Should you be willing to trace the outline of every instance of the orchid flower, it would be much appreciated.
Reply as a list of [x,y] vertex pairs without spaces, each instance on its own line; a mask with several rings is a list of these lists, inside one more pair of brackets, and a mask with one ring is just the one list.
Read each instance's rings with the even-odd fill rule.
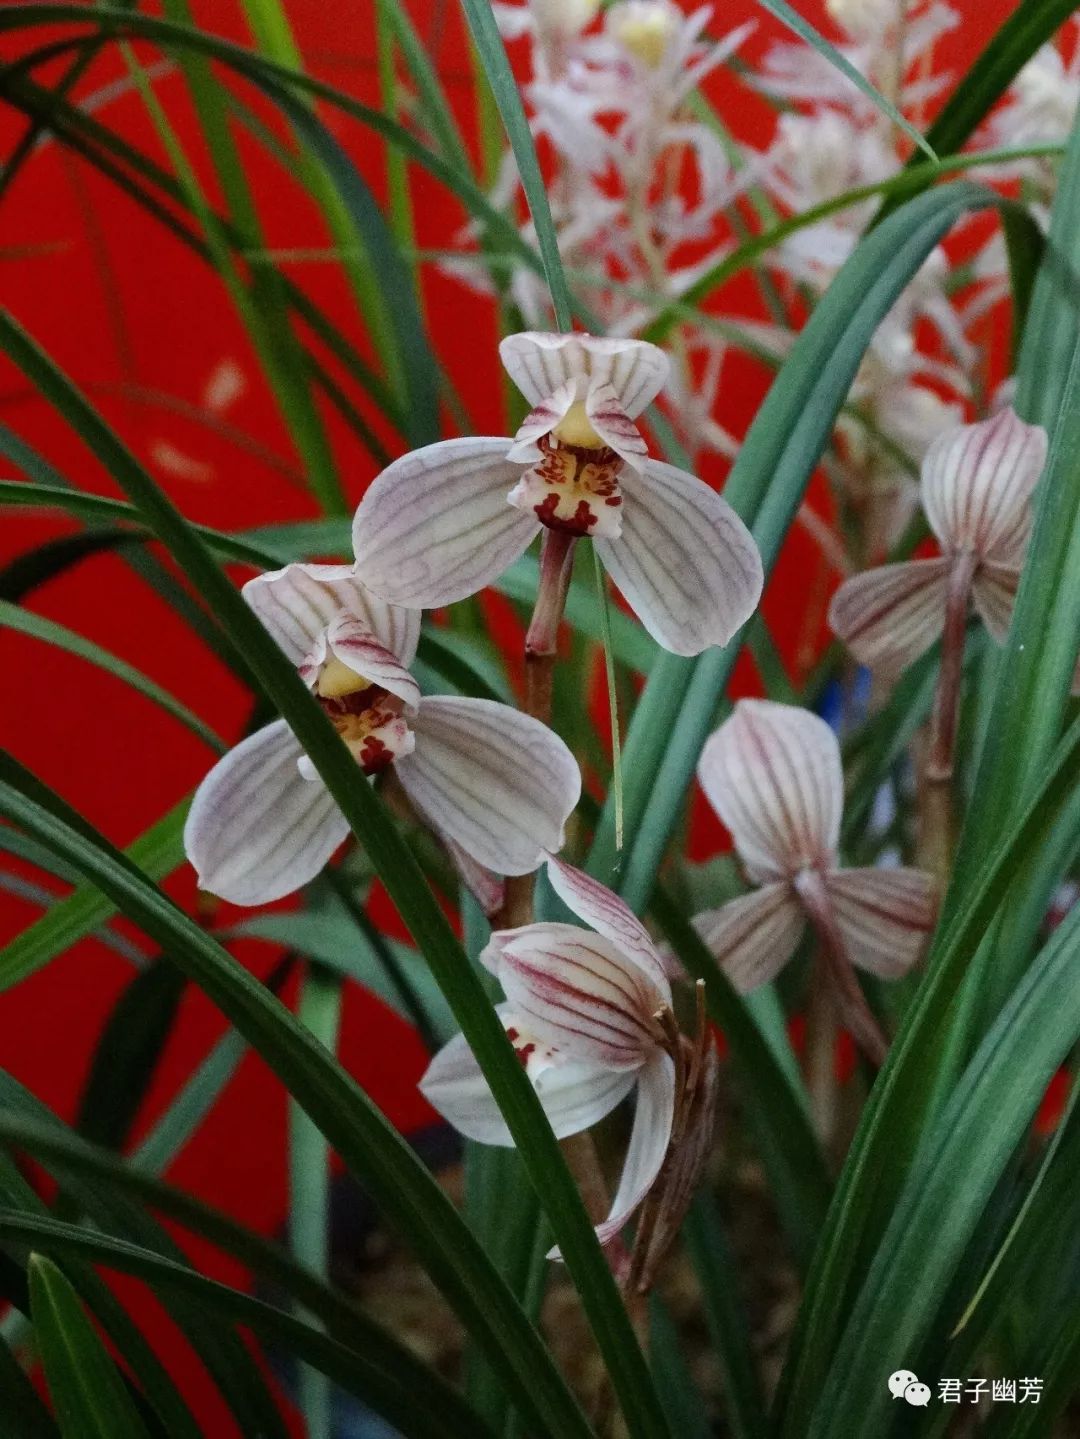
[[[467,867],[479,865],[500,875],[526,874],[563,843],[563,825],[580,797],[580,774],[570,751],[545,725],[507,706],[483,700],[449,696],[423,697],[409,669],[419,638],[420,612],[388,604],[367,591],[350,566],[292,564],[247,582],[242,593],[320,703],[358,763],[358,774],[371,778],[391,767],[415,809]],[[185,849],[203,888],[239,905],[263,904],[294,891],[317,875],[349,831],[346,819],[284,720],[258,730],[223,757],[198,787],[184,830]]]
[[[590,929],[559,923],[538,923],[494,933],[480,960],[497,976],[507,999],[496,1009],[558,1139],[590,1128],[636,1090],[636,1112],[624,1165],[610,1213],[597,1229],[601,1243],[611,1243],[645,1199],[663,1168],[674,1134],[684,1134],[690,1084],[686,1082],[679,1037],[673,1030],[671,989],[660,956],[647,931],[620,898],[577,869],[551,857],[546,872],[557,895]],[[428,1100],[445,1119],[467,1137],[484,1144],[510,1146],[511,1135],[464,1036],[457,1035],[434,1058],[419,1085]],[[673,1165],[679,1190],[685,1188],[686,1166]],[[696,1129],[690,1151],[697,1148]]]
[[650,458],[635,420],[658,393],[668,375],[668,357],[654,345],[632,340],[528,332],[504,338],[499,351],[511,376],[533,407],[515,436],[449,439],[406,455],[386,468],[366,493],[356,513],[353,535],[358,575],[366,586],[391,604],[419,608],[439,606],[465,598],[496,579],[543,529],[561,538],[564,550],[579,536],[592,536],[604,565],[655,640],[673,653],[691,655],[728,641],[754,610],[763,586],[762,562],[749,532],[730,507],[699,478]]
[[1024,424],[1010,407],[988,421],[952,427],[930,445],[922,467],[921,494],[924,512],[942,550],[941,556],[874,568],[844,583],[834,597],[830,611],[831,626],[862,663],[909,664],[941,635],[949,600],[967,610],[968,599],[999,644],[1006,636],[1030,528],[1030,497],[1045,463],[1048,436],[1040,426]]
[[820,936],[825,965],[837,988],[846,1023],[861,1046],[878,1063],[883,1057],[882,1041],[850,968],[852,964],[882,979],[900,978],[918,960],[935,918],[934,884],[927,874],[911,868],[844,868],[839,864],[838,849],[844,790],[839,744],[826,722],[805,709],[761,700],[739,700],[731,716],[705,743],[697,776],[708,801],[727,828],[755,891],[696,917],[694,923],[734,986],[744,993],[772,980],[791,958],[809,923]]

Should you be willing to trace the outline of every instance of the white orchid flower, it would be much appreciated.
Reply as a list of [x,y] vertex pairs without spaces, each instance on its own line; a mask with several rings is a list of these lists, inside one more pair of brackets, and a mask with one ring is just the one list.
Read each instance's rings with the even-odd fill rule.
[[[591,930],[560,923],[538,923],[495,933],[480,958],[500,981],[507,999],[497,1011],[558,1138],[564,1138],[593,1126],[636,1089],[636,1112],[624,1166],[608,1218],[596,1228],[602,1244],[613,1240],[651,1190],[667,1155],[676,1115],[676,1067],[663,1017],[671,1015],[672,995],[663,965],[648,932],[621,899],[580,871],[551,858],[546,871],[556,893]],[[511,1135],[466,1041],[458,1034],[434,1057],[419,1087],[443,1118],[467,1137],[484,1144],[511,1146]]]
[[668,378],[668,358],[658,347],[637,340],[527,332],[506,338],[499,348],[505,367],[533,407],[514,438],[484,437],[447,440],[406,455],[384,470],[366,493],[356,513],[353,535],[358,575],[371,590],[392,604],[425,609],[468,597],[497,578],[545,527],[569,537],[593,536],[601,560],[649,632],[665,649],[688,656],[727,642],[753,612],[763,587],[762,562],[749,532],[730,507],[700,479],[651,458],[635,422]]
[[928,522],[942,549],[941,556],[878,567],[847,580],[834,595],[829,614],[831,627],[862,663],[895,667],[908,665],[942,634],[950,601],[966,616],[969,600],[998,644],[1007,634],[1031,524],[1030,499],[1045,462],[1048,436],[1040,426],[1024,424],[1011,408],[1005,408],[990,420],[948,429],[929,446],[921,470],[921,499]]
[[[911,868],[842,868],[837,857],[844,792],[839,744],[826,722],[805,709],[762,700],[739,700],[728,720],[707,740],[698,765],[698,779],[711,806],[728,829],[754,891],[695,918],[695,926],[737,990],[748,992],[773,979],[790,959],[810,922],[822,939],[827,963],[851,1002],[858,996],[841,972],[854,965],[882,979],[900,978],[918,960],[936,916],[934,886],[929,875]],[[870,1036],[856,1032],[861,1018],[852,1009],[844,1017],[861,1043]]]
[[[504,705],[479,699],[422,695],[409,670],[419,638],[420,612],[390,605],[368,592],[347,565],[292,564],[246,583],[243,595],[323,706],[365,776],[371,777],[391,766],[418,814],[467,861],[501,875],[526,874],[563,843],[563,825],[580,797],[580,773],[566,745],[543,724]],[[279,719],[244,740],[220,760],[197,789],[184,831],[185,849],[203,888],[237,904],[254,905],[278,899],[313,879],[348,833],[348,823],[284,720]]]

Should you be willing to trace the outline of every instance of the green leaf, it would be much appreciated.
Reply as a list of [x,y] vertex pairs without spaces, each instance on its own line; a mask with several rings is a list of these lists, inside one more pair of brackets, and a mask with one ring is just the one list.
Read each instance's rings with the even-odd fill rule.
[[43,1117],[19,1112],[16,1095],[9,1086],[8,1095],[14,1101],[0,1112],[0,1143],[33,1155],[73,1193],[110,1195],[113,1203],[128,1197],[176,1222],[231,1257],[274,1290],[280,1290],[319,1319],[340,1342],[361,1353],[390,1373],[398,1374],[420,1400],[434,1406],[461,1425],[475,1418],[453,1388],[366,1314],[355,1300],[296,1263],[281,1247],[256,1235],[238,1222],[185,1193],[133,1169],[129,1163],[78,1138],[60,1120],[46,1111]]
[[881,1377],[905,1366],[918,1354],[967,1241],[971,1238],[998,1179],[1028,1127],[1053,1074],[1080,1037],[1080,987],[1071,981],[1080,957],[1080,910],[1078,906],[1055,933],[1010,999],[933,1126],[902,1189],[839,1344],[807,1433],[813,1439],[835,1434],[836,1415],[844,1415],[845,1434],[854,1439],[876,1439],[886,1425],[893,1399]]
[[19,1439],[59,1439],[59,1433],[49,1413],[27,1375],[20,1366],[7,1344],[0,1340],[0,1410],[11,1427],[11,1433]]
[[570,330],[573,307],[563,268],[546,188],[519,88],[509,63],[490,0],[461,0],[475,47],[485,72],[511,145],[533,222],[558,330]]
[[[463,1431],[455,1425],[456,1413],[426,1403],[384,1370],[378,1359],[354,1350],[268,1304],[202,1276],[190,1268],[131,1243],[54,1220],[29,1217],[4,1210],[0,1214],[0,1236],[37,1244],[41,1250],[82,1257],[145,1280],[157,1290],[191,1297],[209,1312],[226,1314],[271,1341],[285,1345],[361,1399],[372,1403],[409,1439],[459,1439]],[[115,1422],[114,1428],[64,1428],[65,1439],[131,1439],[146,1434],[142,1428],[128,1429]],[[60,1274],[49,1261],[36,1256],[32,1263],[47,1265],[53,1273]],[[80,1309],[83,1324],[94,1334]]]
[[110,673],[143,695],[182,723],[200,738],[216,754],[222,754],[226,747],[218,735],[185,705],[135,667],[97,644],[62,625],[4,600],[0,600],[0,626],[16,630],[67,651]]
[[919,1143],[925,1111],[925,1073],[954,1020],[953,1004],[971,957],[1027,857],[1046,844],[1061,821],[1070,819],[1070,796],[1080,777],[1080,721],[1075,720],[1018,821],[1002,836],[956,915],[938,931],[927,974],[908,1011],[868,1100],[837,1186],[814,1261],[777,1402],[785,1434],[803,1435],[802,1419],[813,1408],[832,1359],[840,1330],[850,1311],[850,1289],[869,1262],[872,1245],[867,1235],[876,1223],[884,1224]]
[[[54,904],[48,913],[22,931],[0,951],[0,992],[16,984],[38,970],[103,924],[115,913],[115,908],[94,886],[81,886],[70,895]],[[161,879],[173,871],[183,860],[182,832],[190,799],[186,799],[152,826],[129,847],[128,856],[150,879]]]
[[150,1439],[115,1367],[65,1276],[50,1259],[34,1253],[28,1263],[32,1316],[49,1390],[64,1439]]
[[934,147],[906,118],[889,99],[882,95],[860,71],[832,44],[784,0],[758,0],[759,4],[822,56],[856,86],[895,127],[901,130],[935,163],[938,157]]
[[[286,657],[213,560],[198,536],[87,402],[10,317],[0,313],[0,344],[49,400],[53,402],[130,497],[207,603],[299,741],[346,817],[434,973],[489,1084],[548,1213],[556,1239],[580,1294],[632,1435],[664,1435],[666,1426],[647,1368],[609,1268],[534,1089],[526,1077],[477,976],[468,965],[444,915],[377,794],[358,779],[355,761]],[[454,1266],[438,1242],[426,1242],[420,1252],[448,1278]],[[482,1323],[496,1349],[506,1340],[491,1309]],[[221,979],[224,972],[214,963],[200,968],[201,984]],[[522,1348],[511,1367],[518,1385],[525,1380]],[[480,1318],[473,1304],[463,1305],[461,1294],[454,1296],[476,1323]],[[565,1387],[557,1387],[562,1411],[568,1411]],[[530,1404],[537,1403],[535,1370],[530,1391]],[[576,1423],[580,1412],[572,1405],[566,1421]]]

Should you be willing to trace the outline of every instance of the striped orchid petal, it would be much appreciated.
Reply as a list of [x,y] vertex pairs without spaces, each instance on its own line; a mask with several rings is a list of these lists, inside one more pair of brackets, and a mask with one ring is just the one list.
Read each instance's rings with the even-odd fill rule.
[[343,613],[352,616],[403,665],[409,665],[415,656],[421,620],[417,612],[388,604],[365,587],[351,566],[295,563],[256,577],[243,585],[243,596],[289,659],[297,666],[311,651],[319,636],[336,617]]
[[630,420],[636,419],[658,394],[668,378],[670,365],[666,354],[653,344],[632,339],[532,332],[524,332],[506,337],[499,346],[501,359],[511,378],[532,406],[540,406],[569,381],[576,384],[579,398],[584,399],[589,391],[610,384],[622,410]]
[[1004,644],[1010,627],[1020,578],[1020,570],[1012,567],[985,562],[979,568],[972,583],[972,600],[979,615],[994,640],[999,644]]
[[763,573],[760,555],[749,532],[728,504],[700,480],[670,465],[647,459],[641,476],[628,469],[619,476],[624,499],[620,537],[595,541],[599,556],[645,627],[661,646],[677,654],[695,655],[711,645],[725,645],[754,611],[762,590]]
[[463,848],[476,862],[500,874],[515,875],[530,872],[564,843],[564,824],[580,798],[580,772],[568,748],[552,731],[538,721],[497,702],[457,697],[424,697],[411,726],[417,740],[414,752],[397,760],[396,773],[414,805],[433,826]]
[[447,440],[407,454],[382,471],[365,494],[354,518],[353,539],[357,573],[368,587],[389,602],[417,609],[446,605],[474,594],[496,578],[524,552],[541,527],[535,516],[507,504],[508,493],[520,477],[520,467],[507,460],[511,439],[483,437]]
[[347,835],[349,825],[320,779],[305,779],[299,768],[301,749],[285,722],[277,720],[243,741],[218,762],[197,789],[184,829],[184,848],[203,889],[239,905],[264,904],[287,895],[313,879]]
[[806,928],[806,919],[790,885],[782,881],[768,884],[713,910],[694,916],[694,926],[734,987],[741,993],[749,992],[773,980],[792,956]]
[[439,835],[462,881],[479,904],[485,915],[490,918],[499,912],[505,901],[506,885],[503,877],[475,861],[464,849],[447,835]]
[[604,443],[636,471],[641,471],[648,452],[645,441],[633,420],[623,407],[613,386],[609,382],[590,389],[585,402],[586,414],[592,428]]
[[[633,1072],[621,1072],[578,1061],[556,1059],[541,1066],[533,1066],[528,1051],[532,1041],[510,1005],[504,1003],[496,1008],[528,1070],[539,1098],[557,1138],[565,1138],[592,1126],[614,1109],[629,1093],[638,1078]],[[474,1056],[463,1035],[456,1035],[434,1056],[418,1086],[429,1102],[459,1132],[480,1143],[510,1147],[514,1141]]]
[[929,523],[946,551],[969,550],[981,559],[1008,564],[1018,564],[1027,541],[1030,524],[1029,500],[1046,461],[1047,435],[1043,427],[1025,424],[1009,406],[990,419],[976,424],[958,426],[939,436],[929,447],[922,466],[922,501]]
[[828,616],[831,629],[845,643],[859,661],[870,666],[904,667],[926,651],[942,633],[951,560],[944,557],[883,566],[866,571],[844,582],[833,596]]
[[547,876],[556,894],[584,923],[601,935],[617,944],[626,955],[637,963],[650,979],[663,991],[667,984],[666,971],[657,948],[645,927],[619,896],[584,872],[552,856],[547,861]]
[[614,1240],[646,1197],[659,1174],[668,1151],[673,1129],[675,1097],[675,1073],[673,1061],[667,1052],[657,1051],[641,1071],[638,1080],[635,1115],[628,1149],[609,1217],[595,1229],[602,1246]]
[[343,614],[333,621],[324,635],[320,635],[313,650],[299,666],[300,677],[323,697],[332,699],[355,692],[357,676],[401,699],[407,713],[414,714],[420,703],[420,689],[409,670],[399,663],[395,656],[372,636],[362,623],[350,615]]
[[577,384],[574,380],[567,380],[531,410],[517,430],[506,458],[516,463],[531,464],[540,458],[541,453],[537,442],[550,433],[563,421],[576,400]]
[[760,700],[739,700],[731,716],[707,741],[698,764],[698,779],[710,803],[729,831],[750,877],[756,882],[792,877],[806,866],[832,865],[837,845],[843,802],[843,781],[839,749],[835,734],[823,720],[802,708]]
[[543,923],[503,932],[493,939],[494,960],[505,995],[529,1032],[563,1056],[622,1070],[638,1070],[656,1048],[659,1034],[654,1015],[670,1004],[670,991],[644,974],[611,940],[570,925]]
[[861,868],[833,871],[825,876],[825,884],[832,906],[832,912],[851,962],[882,979],[896,979],[907,972],[922,956],[936,919],[936,891],[930,875],[910,868]]

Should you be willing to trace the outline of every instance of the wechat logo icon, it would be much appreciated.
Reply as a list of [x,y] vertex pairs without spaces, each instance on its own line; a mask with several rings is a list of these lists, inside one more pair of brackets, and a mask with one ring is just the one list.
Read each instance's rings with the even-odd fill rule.
[[900,1370],[893,1373],[888,1379],[888,1387],[893,1398],[902,1398],[912,1407],[927,1407],[931,1397],[930,1387],[920,1382],[914,1372],[907,1370]]

